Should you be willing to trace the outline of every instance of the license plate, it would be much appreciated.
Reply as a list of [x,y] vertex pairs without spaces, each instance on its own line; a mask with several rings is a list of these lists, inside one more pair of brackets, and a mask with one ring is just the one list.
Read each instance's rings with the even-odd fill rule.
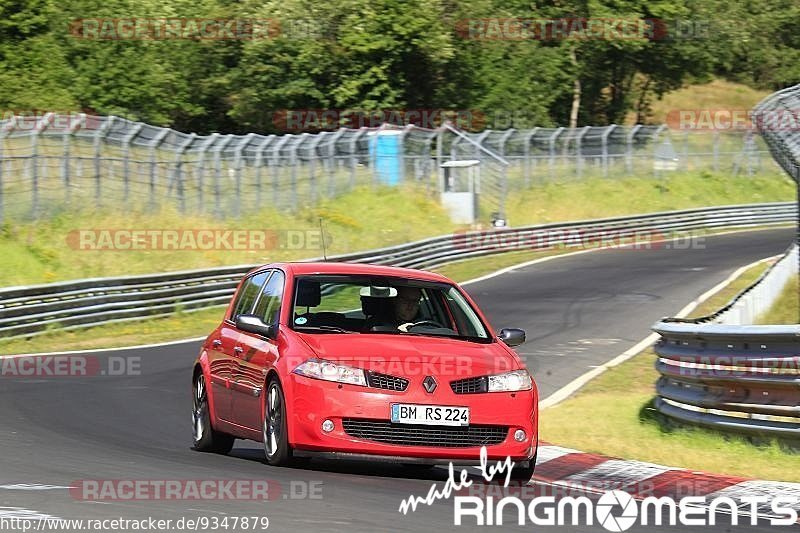
[[427,405],[407,404],[391,404],[391,422],[397,423],[454,426],[465,426],[469,425],[469,407],[462,407]]

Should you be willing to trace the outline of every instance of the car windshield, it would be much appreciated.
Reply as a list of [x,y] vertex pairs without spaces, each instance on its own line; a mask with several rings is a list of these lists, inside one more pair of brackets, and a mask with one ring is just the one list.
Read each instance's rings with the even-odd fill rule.
[[394,335],[413,335],[440,336],[482,342],[491,342],[491,337],[475,311],[456,287],[450,284],[389,277],[372,277],[341,275],[313,275],[298,277],[295,283],[294,299],[292,313],[292,329],[302,332],[325,333],[374,333]]

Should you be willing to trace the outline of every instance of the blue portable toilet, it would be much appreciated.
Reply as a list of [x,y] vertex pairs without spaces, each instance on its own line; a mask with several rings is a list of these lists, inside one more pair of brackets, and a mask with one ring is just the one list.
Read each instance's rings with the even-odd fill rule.
[[399,184],[403,179],[404,167],[403,162],[403,130],[381,128],[375,132],[370,133],[370,155],[376,178],[379,182],[393,186]]

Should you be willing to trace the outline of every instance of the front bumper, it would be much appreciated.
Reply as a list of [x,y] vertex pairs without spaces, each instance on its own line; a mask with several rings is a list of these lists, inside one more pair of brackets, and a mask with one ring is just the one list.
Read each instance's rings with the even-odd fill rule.
[[[481,446],[453,447],[413,444],[393,444],[358,438],[346,433],[343,424],[344,419],[370,420],[389,422],[391,403],[402,403],[426,405],[465,406],[470,408],[470,426],[504,426],[508,429],[501,443],[486,445],[487,459],[503,459],[510,457],[517,462],[534,458],[538,441],[536,407],[538,403],[536,389],[511,393],[454,394],[445,378],[440,378],[437,390],[432,394],[427,393],[421,385],[421,380],[412,380],[405,392],[398,392],[329,382],[291,374],[284,385],[286,393],[290,445],[300,452],[331,452],[335,454],[382,456],[426,460],[432,462],[452,460],[475,461],[479,460]],[[526,438],[522,443],[514,440],[514,432],[519,429],[525,430]],[[326,433],[321,427],[324,420],[331,420],[334,424],[333,431]],[[393,425],[403,429],[403,424]]]

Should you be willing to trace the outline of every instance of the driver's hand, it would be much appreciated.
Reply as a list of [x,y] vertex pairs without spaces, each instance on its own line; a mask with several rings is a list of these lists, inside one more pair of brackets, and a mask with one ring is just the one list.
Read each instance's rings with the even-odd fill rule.
[[403,324],[399,325],[397,329],[403,332],[408,332],[408,328],[412,327],[414,324],[414,322],[408,322]]

